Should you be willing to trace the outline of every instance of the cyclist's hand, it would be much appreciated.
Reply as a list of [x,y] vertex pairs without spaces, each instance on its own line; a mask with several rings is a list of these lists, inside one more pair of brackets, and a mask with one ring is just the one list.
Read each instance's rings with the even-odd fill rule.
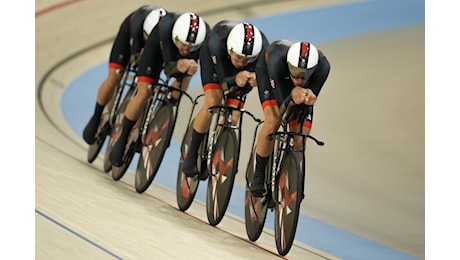
[[238,85],[240,87],[244,87],[250,78],[251,76],[249,71],[244,70],[242,71],[241,71],[236,74],[235,81],[236,85]]
[[193,75],[197,72],[198,68],[198,65],[195,60],[191,59],[179,59],[177,62],[177,70],[182,73],[184,74]]
[[177,62],[176,67],[177,65],[177,70],[181,73],[185,73],[187,70],[189,66],[189,64],[188,59],[179,59]]
[[198,68],[198,65],[196,61],[192,59],[190,59],[189,62],[189,66],[187,70],[186,71],[187,74],[189,75],[193,75],[197,72]]
[[249,74],[248,83],[249,83],[251,87],[257,87],[256,75],[255,72],[250,72]]
[[312,91],[311,89],[306,89],[305,88],[306,92],[304,92],[304,99],[303,103],[307,104],[308,105],[314,105],[316,101],[317,97],[316,96]]
[[295,87],[291,92],[291,97],[295,104],[301,104],[303,103],[309,105],[314,105],[314,104],[316,101],[316,96],[312,91],[311,89],[307,89],[300,87]]

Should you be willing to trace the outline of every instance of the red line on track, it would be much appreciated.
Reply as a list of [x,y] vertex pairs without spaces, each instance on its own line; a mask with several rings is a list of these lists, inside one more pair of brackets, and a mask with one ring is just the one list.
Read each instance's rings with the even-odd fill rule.
[[64,7],[77,2],[82,1],[80,0],[66,0],[68,1],[61,2],[38,11],[35,14],[36,19],[37,17],[49,12],[53,11],[60,8]]

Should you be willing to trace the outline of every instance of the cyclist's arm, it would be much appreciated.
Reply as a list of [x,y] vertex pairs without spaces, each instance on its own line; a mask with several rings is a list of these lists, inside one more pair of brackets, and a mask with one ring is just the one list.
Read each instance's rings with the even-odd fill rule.
[[170,61],[165,64],[164,71],[166,75],[168,78],[173,77],[177,77],[184,73],[182,73],[178,70],[177,65],[177,61]]
[[236,75],[233,76],[225,77],[226,78],[222,79],[222,82],[221,83],[224,89],[228,89],[234,86],[237,86],[235,79],[236,79]]
[[225,45],[221,42],[222,40],[218,33],[213,33],[215,34],[210,35],[207,41],[203,44],[202,49],[200,55],[200,59],[201,67],[212,68],[215,73],[216,79],[222,86],[225,91],[236,84],[235,79],[237,75],[231,75],[229,72],[234,70],[231,62],[226,60],[227,52]]
[[293,100],[289,98],[288,98],[280,105],[279,109],[280,113],[280,115],[283,115],[286,111],[287,110],[293,107],[295,104]]
[[319,61],[317,66],[318,66],[308,82],[307,81],[306,87],[312,90],[313,93],[318,97],[321,90],[327,78],[330,71],[330,65],[327,59],[321,51],[319,51]]
[[172,33],[172,29],[175,19],[180,15],[173,13],[168,13],[162,18],[161,22],[158,27],[159,33],[158,32],[161,47],[161,51],[165,66],[164,67],[164,71],[168,78],[178,76],[181,74],[177,69],[177,49],[171,37]]

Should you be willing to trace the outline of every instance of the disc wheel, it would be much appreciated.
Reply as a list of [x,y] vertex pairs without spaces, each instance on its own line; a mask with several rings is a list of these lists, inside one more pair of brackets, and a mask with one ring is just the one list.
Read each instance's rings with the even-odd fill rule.
[[229,204],[234,184],[238,163],[238,144],[235,132],[229,128],[225,128],[218,136],[211,158],[211,164],[208,181],[206,203],[208,221],[213,227],[219,224],[223,218]]
[[[124,175],[128,169],[133,159],[135,154],[138,149],[139,143],[138,144],[139,128],[139,121],[137,121],[130,133],[125,147],[124,154],[122,160],[122,165],[119,167],[112,166],[112,179],[116,181],[120,180]],[[120,133],[121,135],[121,130],[115,135],[119,136]]]
[[142,193],[149,187],[156,175],[163,159],[165,152],[169,146],[172,135],[173,121],[173,109],[171,104],[167,103],[163,103],[158,109],[149,124],[145,140],[141,146],[141,150],[136,172],[135,177],[135,188],[138,193]]
[[193,124],[194,120],[192,120],[189,125],[187,129],[181,144],[181,152],[177,174],[176,191],[176,198],[178,207],[181,211],[185,211],[189,208],[192,203],[197,191],[199,185],[199,181],[206,178],[207,174],[206,163],[206,150],[208,135],[206,134],[201,144],[200,145],[198,154],[200,158],[197,161],[197,166],[200,171],[200,176],[192,178],[188,178],[182,171],[182,167],[190,146],[192,136],[193,128]]
[[90,164],[91,163],[96,159],[100,152],[103,146],[107,136],[108,135],[110,130],[110,126],[108,120],[109,115],[108,114],[108,110],[105,108],[100,121],[97,132],[96,133],[96,139],[94,143],[89,146],[87,156],[87,160]]
[[294,152],[288,152],[283,160],[279,174],[277,176],[275,186],[277,196],[275,206],[275,217],[274,221],[275,237],[277,249],[280,255],[285,255],[290,251],[295,237],[298,220],[300,209],[300,205],[302,198],[302,189],[303,185],[302,180],[302,174],[299,160],[297,156]]
[[109,140],[104,157],[103,164],[103,168],[104,172],[110,172],[112,169],[112,165],[109,159],[109,155],[112,149],[115,142],[118,138],[118,136],[121,132],[122,122],[124,116],[123,116],[131,97],[132,97],[135,91],[135,89],[129,89],[122,102],[114,117],[111,129],[109,135],[110,136]]
[[249,189],[249,185],[252,181],[254,177],[256,160],[255,153],[256,149],[254,148],[252,151],[251,155],[246,172],[246,176],[247,182],[246,186],[244,208],[245,206],[245,226],[247,235],[250,240],[254,242],[259,238],[263,230],[264,224],[266,219],[267,209],[267,197],[254,197]]

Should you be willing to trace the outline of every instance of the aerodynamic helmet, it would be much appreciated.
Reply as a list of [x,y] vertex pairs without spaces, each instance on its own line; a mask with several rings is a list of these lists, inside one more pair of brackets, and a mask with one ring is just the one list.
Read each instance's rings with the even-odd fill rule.
[[250,23],[240,23],[233,28],[230,32],[227,39],[227,49],[228,53],[234,52],[239,55],[250,58],[255,58],[261,53],[263,43],[263,39],[261,33],[257,27]]
[[319,59],[319,54],[317,48],[312,44],[308,42],[297,42],[290,46],[287,55],[287,61],[290,72],[293,76],[300,74],[304,74],[301,72],[306,72],[305,77],[309,78],[315,69],[318,63]]
[[178,40],[184,43],[188,44],[197,48],[202,44],[205,39],[207,30],[205,22],[202,18],[194,13],[188,12],[179,16],[179,17],[174,24],[172,31],[172,38],[174,42]]
[[153,28],[157,25],[162,17],[166,14],[166,10],[162,8],[159,8],[152,10],[146,17],[143,23],[143,27],[144,35],[148,36],[151,32]]

